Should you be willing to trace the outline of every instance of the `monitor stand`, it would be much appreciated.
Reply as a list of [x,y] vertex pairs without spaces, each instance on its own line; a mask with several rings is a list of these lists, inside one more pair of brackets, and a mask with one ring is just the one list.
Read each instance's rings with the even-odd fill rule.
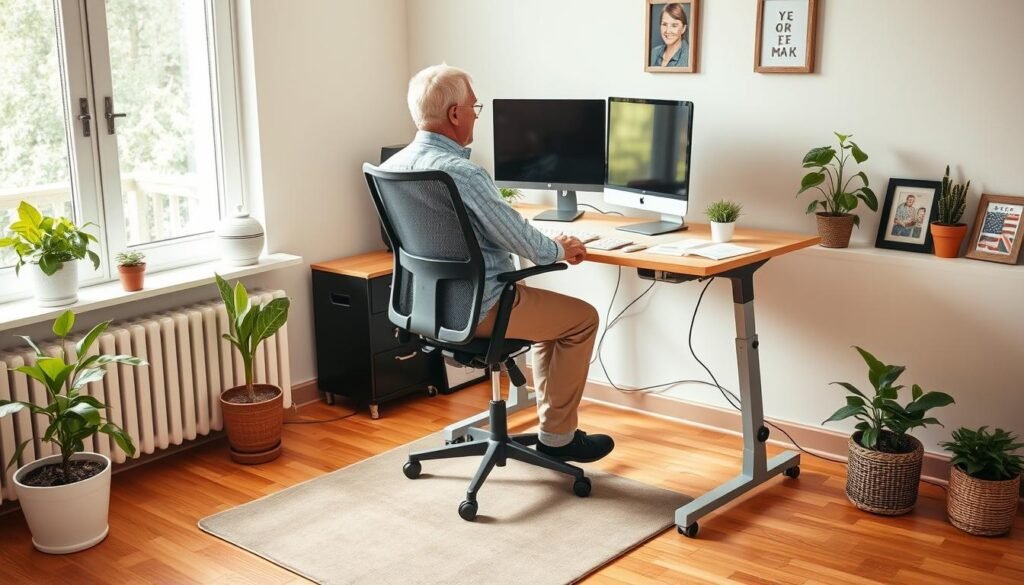
[[633,224],[617,227],[618,230],[642,234],[651,236],[679,231],[684,231],[688,229],[682,217],[662,214],[660,221]]
[[557,209],[544,211],[533,218],[534,220],[545,221],[571,222],[583,215],[583,211],[578,210],[576,192],[572,190],[565,191],[559,190],[557,198]]

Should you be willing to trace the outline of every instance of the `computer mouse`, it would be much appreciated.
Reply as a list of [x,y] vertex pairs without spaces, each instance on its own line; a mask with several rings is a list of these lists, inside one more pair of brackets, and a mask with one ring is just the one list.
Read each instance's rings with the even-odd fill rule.
[[622,252],[629,253],[640,251],[646,249],[647,247],[646,245],[638,244],[632,244],[622,247],[621,250]]

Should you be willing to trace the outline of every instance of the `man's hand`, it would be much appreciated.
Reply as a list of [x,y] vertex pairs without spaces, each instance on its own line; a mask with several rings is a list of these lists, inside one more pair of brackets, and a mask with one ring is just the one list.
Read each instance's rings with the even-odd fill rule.
[[571,265],[576,265],[583,261],[586,255],[586,248],[580,240],[572,236],[559,235],[553,239],[561,245],[564,251],[564,259]]

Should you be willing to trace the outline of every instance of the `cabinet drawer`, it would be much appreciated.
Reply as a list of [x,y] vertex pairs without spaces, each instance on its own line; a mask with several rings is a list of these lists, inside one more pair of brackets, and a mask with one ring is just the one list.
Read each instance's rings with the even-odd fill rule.
[[402,345],[402,341],[400,341],[398,336],[399,328],[390,322],[387,311],[370,316],[370,329],[374,354],[377,353],[392,350]]
[[391,285],[392,280],[391,275],[374,278],[370,282],[371,312],[375,314],[387,311],[388,304],[390,299]]
[[380,353],[374,355],[374,395],[379,396],[384,396],[396,390],[422,382],[429,381],[431,374],[431,355],[425,353],[415,344],[405,344],[391,351]]

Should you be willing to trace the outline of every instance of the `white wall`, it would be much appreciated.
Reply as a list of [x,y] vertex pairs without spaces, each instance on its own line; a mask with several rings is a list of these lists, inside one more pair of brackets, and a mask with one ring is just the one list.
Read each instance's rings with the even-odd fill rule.
[[[435,0],[408,2],[410,72],[441,61],[470,70],[482,102],[493,98],[626,96],[692,100],[695,104],[691,194],[697,210],[688,219],[703,222],[699,211],[709,199],[727,197],[745,204],[745,225],[814,233],[813,217],[802,214],[808,199],[793,199],[802,173],[800,159],[809,148],[831,142],[833,130],[851,133],[871,158],[862,166],[881,198],[889,177],[938,179],[946,163],[972,181],[967,220],[972,219],[980,192],[1024,195],[1021,100],[1024,41],[1017,30],[1024,19],[1024,3],[1014,0],[973,2],[969,11],[953,0],[822,2],[816,75],[769,75],[752,73],[756,2],[702,2],[700,74],[652,74],[643,72],[644,2],[615,0],[518,0]],[[1021,312],[1024,270],[966,260],[948,261],[899,252],[876,255],[806,252],[771,261],[757,277],[756,300],[766,415],[816,426],[843,403],[841,391],[827,384],[835,379],[867,386],[866,369],[850,345],[863,345],[883,360],[909,366],[903,381],[954,394],[960,404],[934,413],[947,427],[916,432],[932,452],[956,425],[998,425],[1024,434],[1024,319]],[[613,380],[622,385],[638,386],[685,378],[708,379],[686,350],[686,332],[699,287],[660,284],[608,338],[605,355]],[[727,282],[714,282],[704,300],[694,333],[694,348],[725,385],[736,390],[732,311]],[[615,279],[615,267],[584,265],[573,269],[572,287],[565,275],[547,276],[536,283],[586,298],[604,314]],[[492,169],[491,119],[487,109],[477,127],[474,160]],[[724,405],[711,389],[686,385],[670,392],[689,400]],[[879,217],[865,210],[855,240],[871,246]],[[625,271],[620,309],[647,285]],[[599,194],[581,194],[584,201],[601,204]],[[532,199],[550,201],[550,194],[535,192]],[[596,365],[590,377],[604,379]]]

